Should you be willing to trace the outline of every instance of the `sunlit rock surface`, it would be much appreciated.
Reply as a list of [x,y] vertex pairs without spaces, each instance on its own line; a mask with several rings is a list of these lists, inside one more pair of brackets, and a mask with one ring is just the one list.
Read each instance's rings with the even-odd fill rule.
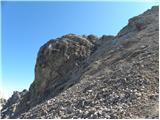
[[158,110],[159,84],[159,72],[158,68],[159,64],[158,54],[159,48],[159,19],[158,6],[155,6],[138,16],[131,18],[126,26],[115,36],[109,36],[105,35],[100,38],[94,35],[85,35],[81,36],[73,34],[69,34],[49,41],[40,48],[37,58],[35,69],[35,80],[31,85],[29,90],[22,98],[13,112],[13,115],[8,115],[6,111],[2,111],[3,118],[19,118],[118,118],[158,118],[159,108]]

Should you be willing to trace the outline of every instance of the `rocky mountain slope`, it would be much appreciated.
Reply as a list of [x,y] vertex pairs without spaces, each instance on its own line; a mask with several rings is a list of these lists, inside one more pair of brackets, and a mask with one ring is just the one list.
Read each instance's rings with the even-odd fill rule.
[[13,116],[17,106],[21,103],[20,102],[25,94],[27,93],[27,90],[23,90],[22,92],[14,91],[12,96],[6,101],[8,102],[5,102],[4,106],[3,104],[2,114],[2,118],[3,118],[5,114],[5,118],[8,118]]
[[[130,19],[128,25],[126,26],[119,32],[117,36],[107,36],[105,35],[99,38],[93,35],[85,36],[81,36],[73,34],[69,34],[49,41],[40,48],[37,58],[35,69],[35,80],[31,85],[29,91],[23,91],[23,93],[18,96],[14,102],[7,101],[6,105],[2,108],[2,118],[158,118],[159,105],[158,101],[159,93],[159,73],[158,68],[159,62],[158,55],[159,45],[158,47],[159,39],[159,6],[155,6],[142,14]],[[13,99],[14,95],[10,98]]]
[[0,98],[0,111],[4,105],[6,102],[7,101],[3,98]]
[[[2,109],[6,102],[6,100],[4,98],[0,97],[0,111]],[[1,117],[1,112],[0,114],[0,119]]]

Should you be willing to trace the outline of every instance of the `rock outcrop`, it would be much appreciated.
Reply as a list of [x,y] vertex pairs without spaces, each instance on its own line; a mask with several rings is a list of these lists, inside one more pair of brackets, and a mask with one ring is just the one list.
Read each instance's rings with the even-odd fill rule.
[[2,98],[0,98],[0,111],[6,102],[6,99]]
[[16,109],[16,108],[20,102],[20,101],[27,92],[27,90],[23,90],[22,92],[14,91],[12,96],[7,100],[3,106],[2,111],[1,109],[2,113],[1,115],[2,117],[3,118],[9,118],[15,115],[14,113]]
[[159,88],[158,63],[159,65],[158,52],[159,48],[158,44],[159,34],[159,19],[158,6],[154,6],[142,14],[130,19],[128,25],[123,28],[116,36],[107,36],[105,35],[99,38],[93,35],[85,36],[86,35],[81,36],[70,34],[49,41],[41,47],[39,51],[35,68],[35,80],[31,85],[29,91],[24,94],[23,97],[18,98],[18,102],[14,102],[9,105],[9,107],[15,105],[12,115],[8,114],[8,110],[4,111],[5,106],[2,111],[2,118],[158,118],[159,111],[158,106]]
[[55,96],[70,86],[76,83],[79,78],[80,73],[79,73],[81,68],[85,63],[83,61],[95,51],[96,47],[92,41],[86,38],[79,36],[71,34],[70,34],[54,40],[51,40],[41,47],[39,52],[38,54],[37,61],[35,69],[35,80],[31,86],[30,89],[31,93],[32,103],[35,101],[37,102],[48,97],[53,97]]
[[[6,102],[6,99],[2,98],[0,98],[0,110],[2,109]],[[1,119],[1,115],[2,116],[0,111],[0,119]]]

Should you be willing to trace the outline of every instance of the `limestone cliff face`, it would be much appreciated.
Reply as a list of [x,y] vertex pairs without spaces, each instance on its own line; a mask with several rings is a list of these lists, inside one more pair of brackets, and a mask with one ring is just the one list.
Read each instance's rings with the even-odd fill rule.
[[29,90],[22,98],[14,111],[12,116],[2,111],[3,118],[8,115],[9,118],[158,118],[158,98],[159,94],[158,87],[159,89],[158,64],[159,64],[158,55],[159,19],[158,6],[154,6],[142,14],[130,19],[127,26],[126,26],[115,36],[107,36],[105,35],[99,38],[93,35],[85,36],[81,36],[70,34],[61,37],[54,40],[50,40],[40,48],[37,58],[35,69],[35,80],[31,85]]

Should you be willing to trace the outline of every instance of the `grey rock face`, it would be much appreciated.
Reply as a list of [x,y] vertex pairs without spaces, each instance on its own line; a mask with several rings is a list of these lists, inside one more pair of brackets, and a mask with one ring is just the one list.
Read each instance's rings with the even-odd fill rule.
[[[135,32],[136,33],[140,31],[143,30],[152,24],[153,25],[158,25],[153,22],[157,22],[159,18],[158,19],[159,14],[158,16],[157,12],[159,8],[155,6],[156,7],[154,7],[150,10],[148,10],[142,14],[138,16],[134,17],[130,19],[129,18],[128,25],[123,28],[118,34],[118,37],[123,36],[125,36],[131,33],[132,33],[132,36]],[[156,26],[153,27],[157,28]]]
[[15,113],[16,108],[20,102],[20,101],[27,92],[27,90],[23,90],[22,92],[14,91],[13,94],[6,102],[3,106],[1,111],[2,115],[1,113],[2,118],[9,118],[15,115],[14,113]]
[[2,98],[0,98],[0,111],[6,102],[6,99]]
[[[6,100],[4,98],[0,98],[0,110],[1,112],[1,110],[6,103]],[[1,113],[0,111],[0,119],[1,119],[1,115],[2,117]]]
[[[47,97],[52,95],[52,97],[56,95],[68,87],[76,83],[79,75],[79,72],[84,63],[82,62],[89,56],[90,56],[95,49],[95,45],[89,40],[83,37],[71,34],[69,34],[57,39],[58,40],[51,40],[41,47],[39,52],[38,54],[36,66],[35,71],[35,80],[30,89],[31,93],[31,97],[33,101],[37,101]],[[71,78],[74,77],[74,80]]]
[[24,112],[37,104],[38,104],[45,100],[53,97],[70,87],[78,82],[83,70],[88,63],[85,61],[96,49],[95,40],[98,39],[96,36],[91,35],[84,37],[86,36],[80,36],[72,34],[68,34],[68,35],[63,36],[54,40],[49,41],[40,48],[37,58],[37,60],[35,68],[35,79],[33,83],[31,85],[28,92],[27,93],[16,107],[15,114],[12,118],[15,118],[19,113]]
[[72,34],[66,35],[56,39],[57,40],[51,40],[41,47],[38,55],[35,70],[35,79],[26,95],[21,99],[19,104],[15,111],[17,114],[9,118],[76,118],[131,118],[158,118],[159,109],[158,106],[159,88],[158,63],[159,65],[158,52],[159,47],[158,44],[159,34],[158,5],[140,15],[130,19],[128,25],[123,28],[118,34],[117,36],[103,36],[99,38],[93,35],[85,36],[79,36]]

